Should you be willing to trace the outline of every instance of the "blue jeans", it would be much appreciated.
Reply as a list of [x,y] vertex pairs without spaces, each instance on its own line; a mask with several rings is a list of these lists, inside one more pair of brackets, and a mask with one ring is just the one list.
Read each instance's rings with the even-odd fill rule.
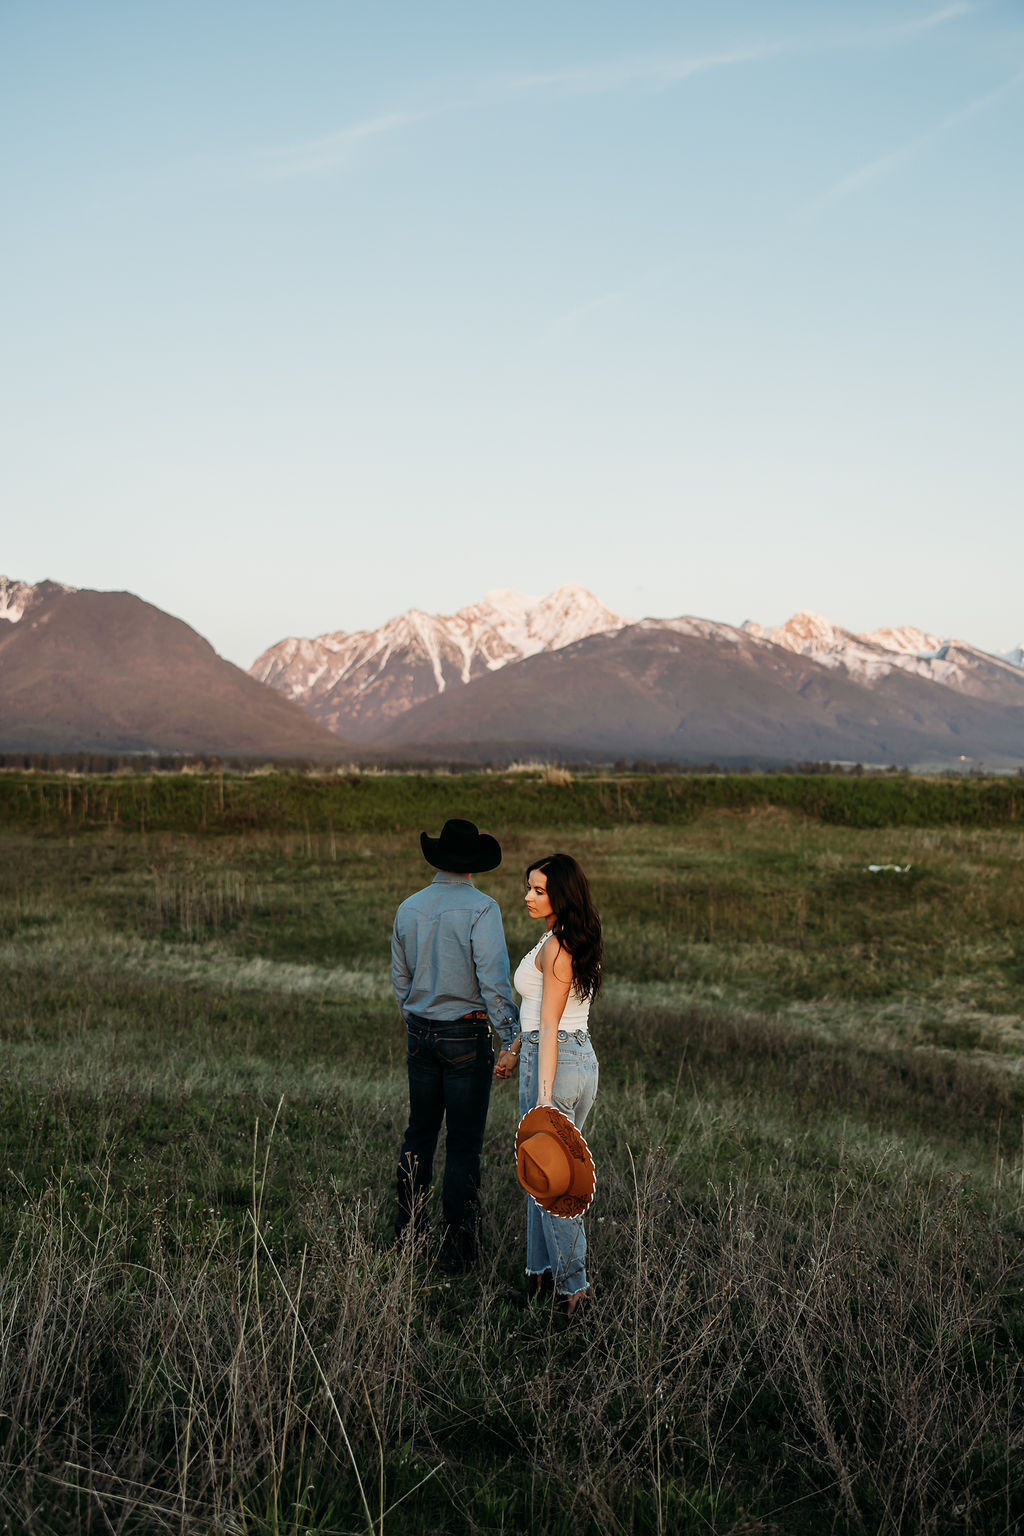
[[394,1231],[399,1238],[412,1219],[423,1226],[425,1201],[431,1184],[435,1150],[442,1123],[446,1120],[446,1155],[442,1190],[443,1224],[442,1257],[464,1265],[475,1260],[479,1219],[480,1159],[493,1075],[494,1057],[488,1023],[466,1020],[438,1023],[410,1015],[407,1045],[410,1115],[401,1148],[397,1176],[397,1212]]
[[[582,1217],[559,1217],[542,1210],[531,1197],[527,1195],[527,1275],[538,1275],[550,1269],[557,1293],[568,1296],[587,1288],[586,1261],[587,1243]],[[596,1097],[599,1073],[597,1060],[589,1035],[558,1031],[558,1060],[552,1097],[553,1103],[581,1130]],[[538,1032],[532,1031],[523,1035],[519,1083],[519,1107],[521,1116],[536,1105],[537,1098]]]

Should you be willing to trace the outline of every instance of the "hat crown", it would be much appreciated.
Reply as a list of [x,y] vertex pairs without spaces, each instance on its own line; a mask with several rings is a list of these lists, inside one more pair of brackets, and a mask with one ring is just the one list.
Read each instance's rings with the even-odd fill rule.
[[519,1180],[530,1192],[549,1197],[561,1195],[570,1188],[572,1181],[572,1171],[569,1157],[563,1145],[549,1133],[541,1132],[523,1140],[519,1150]]
[[443,826],[440,839],[443,848],[450,848],[453,853],[463,857],[472,855],[476,851],[479,839],[479,831],[474,823],[460,819],[450,819]]

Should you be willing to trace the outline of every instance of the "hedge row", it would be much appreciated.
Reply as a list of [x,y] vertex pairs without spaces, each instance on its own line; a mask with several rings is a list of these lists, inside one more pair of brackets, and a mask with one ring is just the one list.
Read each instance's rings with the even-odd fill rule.
[[130,831],[400,831],[437,830],[448,816],[463,816],[499,833],[518,826],[609,826],[624,822],[663,824],[690,821],[708,809],[748,810],[778,806],[829,823],[858,827],[960,825],[989,828],[1017,823],[1024,808],[1024,781],[1007,778],[930,779],[902,776],[861,778],[782,774],[581,777],[565,782],[539,776],[494,773],[454,777],[412,774],[347,776],[190,774],[79,778],[68,775],[0,773],[0,825],[56,833],[114,828]]

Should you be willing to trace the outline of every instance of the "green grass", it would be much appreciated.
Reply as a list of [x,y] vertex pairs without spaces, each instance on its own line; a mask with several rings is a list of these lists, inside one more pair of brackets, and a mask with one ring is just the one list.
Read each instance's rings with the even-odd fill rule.
[[[0,1532],[275,1532],[1012,1531],[1024,1523],[1021,1258],[1024,1229],[1021,828],[1007,826],[851,827],[776,807],[712,808],[679,821],[501,826],[506,862],[478,882],[501,900],[513,958],[534,940],[521,901],[520,868],[542,851],[565,846],[588,868],[605,921],[608,982],[593,1016],[603,1081],[590,1132],[600,1179],[589,1230],[598,1307],[587,1329],[566,1329],[546,1310],[515,1312],[493,1298],[522,1273],[522,1212],[509,1149],[516,1118],[512,1087],[496,1087],[486,1140],[486,1261],[481,1275],[445,1283],[430,1261],[397,1256],[387,1244],[392,1174],[405,1108],[404,1043],[387,982],[393,906],[428,877],[414,832],[439,824],[432,780],[402,827],[306,826],[200,832],[10,826],[0,837]],[[868,863],[911,864],[908,874],[868,874]]]
[[523,768],[460,774],[385,773],[348,768],[333,773],[203,772],[100,774],[79,775],[5,770],[0,773],[0,819],[6,826],[70,832],[103,828],[142,832],[234,832],[300,829],[306,833],[407,830],[440,825],[451,813],[469,817],[501,836],[522,827],[606,828],[636,825],[680,825],[715,809],[743,813],[782,808],[829,824],[856,827],[1007,826],[1024,819],[1024,788],[1019,777],[913,777],[907,774],[877,775],[684,773],[611,775],[596,771],[575,775],[562,769],[528,765]]

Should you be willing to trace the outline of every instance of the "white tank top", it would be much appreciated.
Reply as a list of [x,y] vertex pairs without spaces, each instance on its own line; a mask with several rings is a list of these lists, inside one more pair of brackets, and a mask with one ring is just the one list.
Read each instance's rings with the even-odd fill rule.
[[[550,935],[546,932],[538,942],[520,962],[513,977],[514,985],[521,995],[520,1021],[522,1033],[539,1032],[543,981],[543,974],[535,963],[541,947]],[[572,1032],[584,1031],[588,1028],[590,997],[581,1003],[571,988],[557,1028]]]

